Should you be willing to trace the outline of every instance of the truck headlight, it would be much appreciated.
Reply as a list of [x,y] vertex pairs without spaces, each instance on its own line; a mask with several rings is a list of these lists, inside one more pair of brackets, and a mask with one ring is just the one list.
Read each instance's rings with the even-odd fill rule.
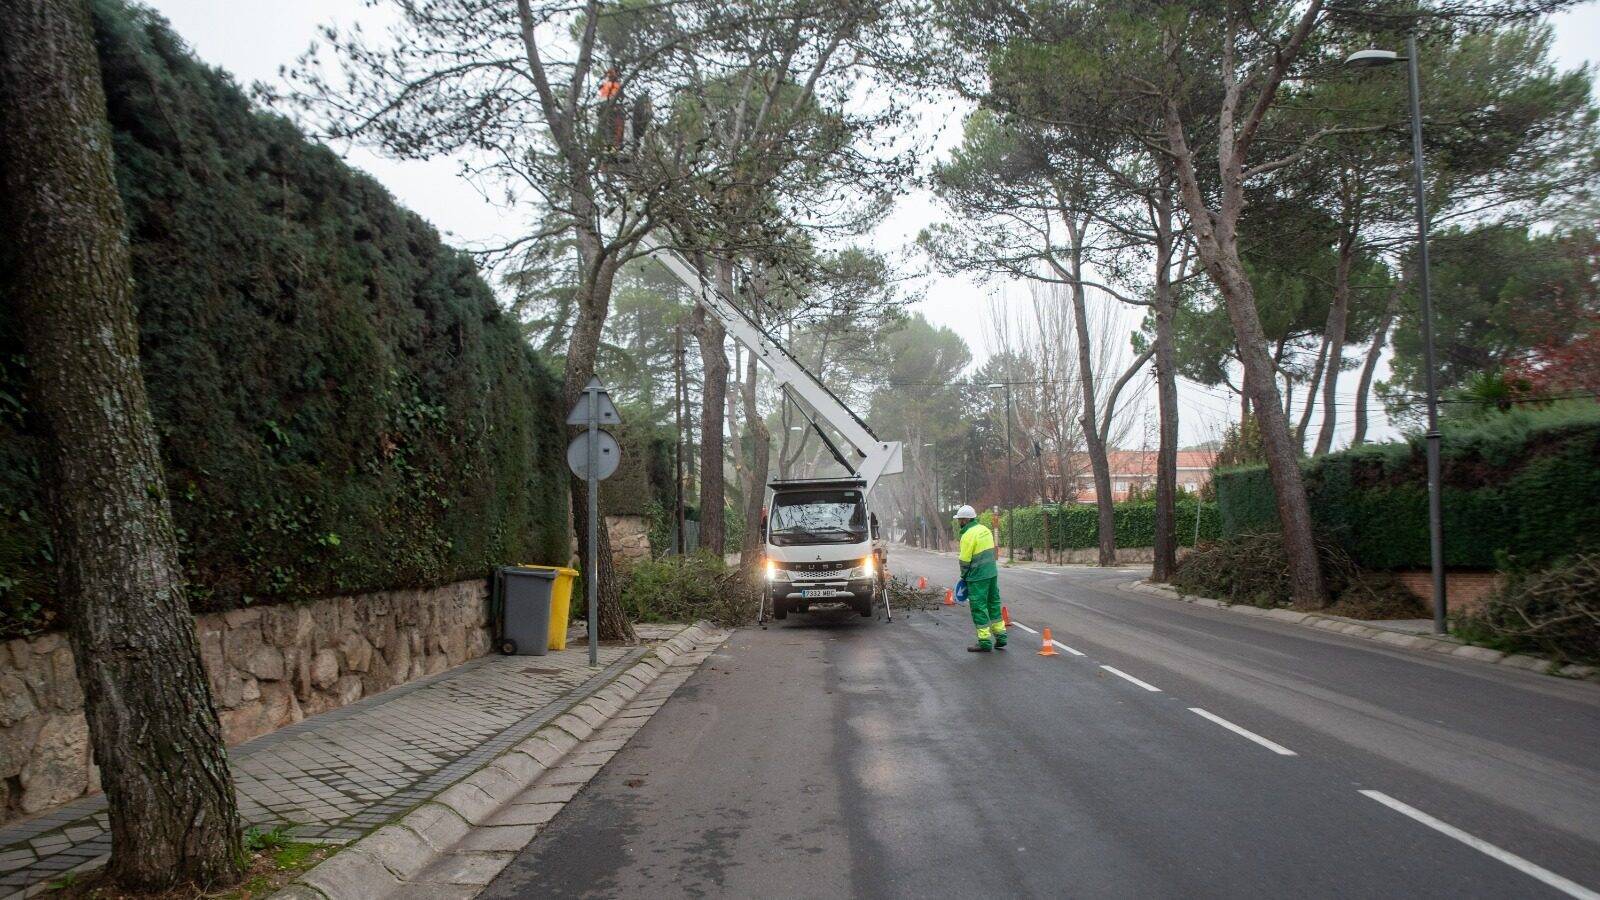
[[770,582],[787,582],[791,580],[790,573],[786,570],[779,567],[776,561],[768,560],[765,567],[766,579]]
[[872,578],[875,576],[875,562],[874,557],[869,557],[862,559],[858,565],[849,571],[847,578],[853,580]]

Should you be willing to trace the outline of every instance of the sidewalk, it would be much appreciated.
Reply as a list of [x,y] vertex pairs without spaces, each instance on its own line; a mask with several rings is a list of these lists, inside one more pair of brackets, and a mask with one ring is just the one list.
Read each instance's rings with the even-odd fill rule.
[[[485,657],[319,715],[230,749],[242,821],[258,828],[286,827],[297,839],[344,844],[401,815],[522,740],[648,652],[649,647],[600,647],[600,668],[588,668],[586,647],[576,644],[543,657]],[[104,795],[93,795],[0,828],[0,900],[34,895],[68,872],[102,866],[111,847]],[[658,643],[678,633],[680,626],[639,626],[641,640]]]

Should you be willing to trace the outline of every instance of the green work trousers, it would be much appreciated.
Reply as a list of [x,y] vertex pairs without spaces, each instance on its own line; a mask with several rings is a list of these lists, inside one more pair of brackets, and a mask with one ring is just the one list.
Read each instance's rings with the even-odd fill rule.
[[1007,638],[997,577],[966,581],[968,604],[976,630],[978,643],[982,646],[1005,646]]

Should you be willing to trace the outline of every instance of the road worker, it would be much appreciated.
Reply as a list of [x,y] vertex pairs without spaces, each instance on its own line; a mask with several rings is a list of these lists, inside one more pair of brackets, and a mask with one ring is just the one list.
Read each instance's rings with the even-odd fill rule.
[[956,511],[955,520],[960,539],[959,560],[961,575],[977,636],[976,644],[968,648],[969,652],[989,652],[993,649],[1004,649],[1007,642],[1006,625],[1003,618],[998,583],[996,544],[991,529],[979,522],[973,506],[963,505]]

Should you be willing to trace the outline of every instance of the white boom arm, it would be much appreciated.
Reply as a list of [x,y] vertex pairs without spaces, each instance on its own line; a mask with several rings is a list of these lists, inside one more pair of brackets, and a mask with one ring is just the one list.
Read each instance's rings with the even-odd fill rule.
[[881,476],[903,472],[901,442],[879,440],[870,428],[816,378],[676,252],[647,235],[641,242],[642,246],[696,294],[699,304],[771,371],[776,382],[852,445],[860,459],[853,472],[865,481],[868,496]]

